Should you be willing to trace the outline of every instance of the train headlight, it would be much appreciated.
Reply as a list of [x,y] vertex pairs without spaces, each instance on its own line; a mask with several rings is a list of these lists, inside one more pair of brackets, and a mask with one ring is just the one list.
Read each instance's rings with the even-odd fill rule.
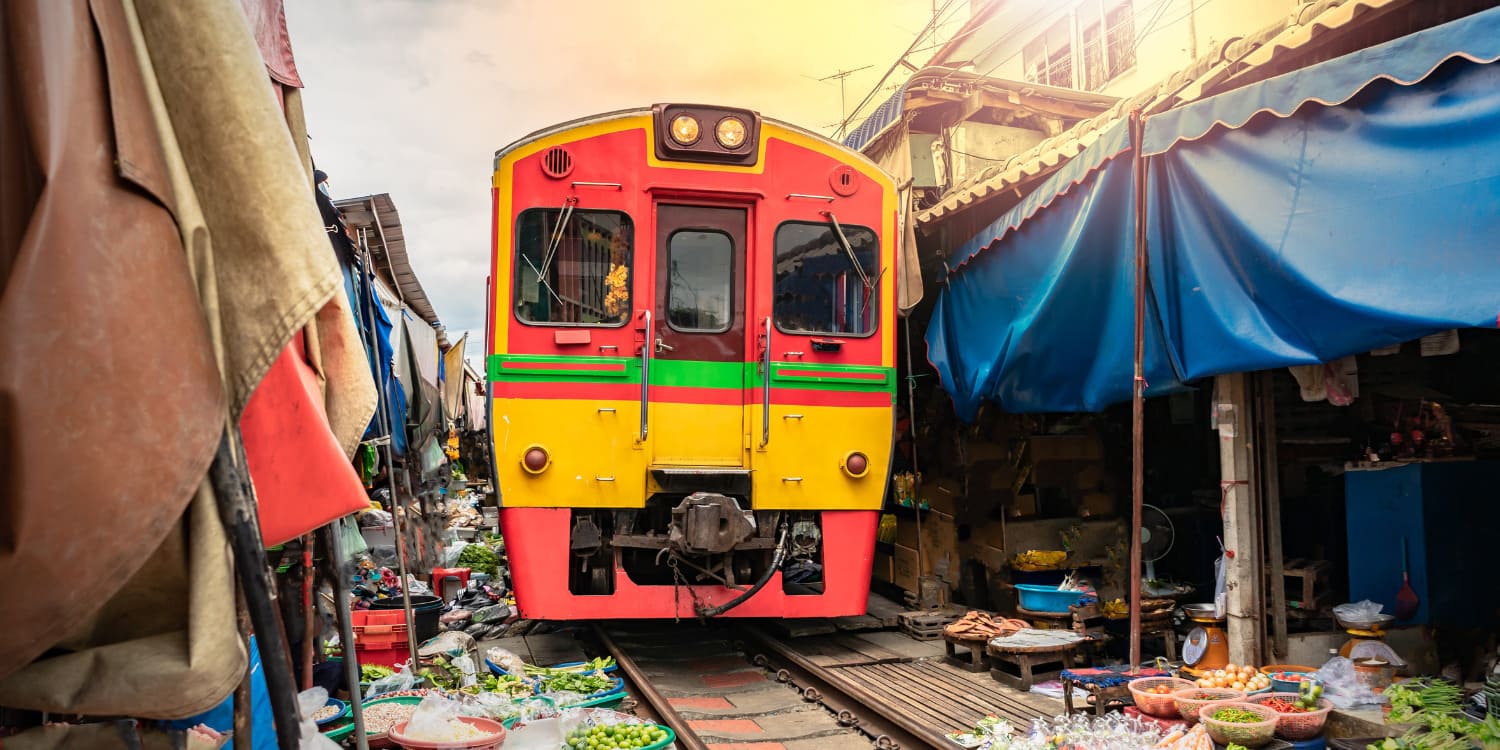
[[845,473],[854,478],[862,478],[868,473],[869,467],[868,457],[864,454],[856,451],[848,454],[845,458],[843,464],[843,469]]
[[682,114],[674,117],[670,124],[670,134],[673,140],[682,146],[690,146],[699,140],[701,133],[701,127],[699,121],[690,115]]
[[715,135],[716,139],[721,146],[727,149],[737,149],[746,141],[747,128],[744,122],[737,117],[729,116],[720,120],[716,126]]
[[521,463],[524,470],[532,474],[539,474],[550,466],[550,456],[546,449],[536,444],[527,448],[523,454]]

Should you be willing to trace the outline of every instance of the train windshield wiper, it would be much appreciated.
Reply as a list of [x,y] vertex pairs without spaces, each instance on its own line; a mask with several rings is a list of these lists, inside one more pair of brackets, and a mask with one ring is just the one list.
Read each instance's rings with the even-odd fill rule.
[[872,290],[875,283],[863,268],[852,247],[834,214],[830,211],[824,211],[824,215],[828,217],[841,246],[860,278],[866,290]]

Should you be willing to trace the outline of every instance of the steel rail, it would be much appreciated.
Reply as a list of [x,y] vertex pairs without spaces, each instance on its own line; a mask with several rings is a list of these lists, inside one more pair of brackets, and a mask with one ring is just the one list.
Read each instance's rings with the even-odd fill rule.
[[954,744],[942,734],[914,717],[900,713],[899,709],[863,687],[837,677],[834,673],[753,626],[741,624],[740,631],[746,638],[747,644],[762,647],[768,654],[755,655],[753,662],[768,669],[778,663],[783,665],[776,673],[776,679],[782,682],[801,683],[804,698],[821,704],[835,714],[841,724],[855,728],[872,739],[876,747],[885,750],[928,748],[950,750]]
[[592,628],[599,641],[615,660],[620,670],[635,687],[639,696],[660,719],[676,733],[677,745],[684,750],[709,750],[708,746],[702,741],[670,703],[667,698],[654,688],[634,660],[613,639],[600,624],[595,623]]

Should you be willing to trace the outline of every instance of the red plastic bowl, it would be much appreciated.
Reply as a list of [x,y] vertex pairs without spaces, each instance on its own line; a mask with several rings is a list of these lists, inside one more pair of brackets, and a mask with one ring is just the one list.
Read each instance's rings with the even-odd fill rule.
[[447,742],[438,742],[409,739],[404,736],[406,722],[393,726],[389,733],[390,739],[400,746],[409,750],[493,750],[500,747],[506,740],[507,732],[501,723],[486,718],[462,716],[457,718],[484,733],[486,737],[476,739]]

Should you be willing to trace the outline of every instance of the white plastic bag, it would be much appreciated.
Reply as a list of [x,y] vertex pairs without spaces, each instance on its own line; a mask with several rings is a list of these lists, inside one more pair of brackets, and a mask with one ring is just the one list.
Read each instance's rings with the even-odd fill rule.
[[1350,659],[1342,657],[1333,657],[1313,676],[1324,688],[1324,697],[1330,700],[1337,708],[1346,709],[1358,706],[1378,705],[1385,701],[1382,696],[1374,692],[1370,686],[1358,680],[1353,663]]
[[516,654],[508,650],[497,647],[492,647],[486,651],[486,659],[497,666],[506,673],[524,677],[525,662]]
[[326,688],[314,687],[297,695],[300,721],[301,738],[299,746],[300,750],[340,750],[338,745],[320,733],[314,718],[315,713],[326,705],[329,697]]
[[1352,622],[1369,622],[1381,613],[1384,605],[1370,600],[1363,600],[1356,603],[1348,603],[1339,605],[1333,608],[1334,613],[1339,619]]
[[387,693],[410,690],[416,687],[418,679],[410,670],[409,662],[404,662],[396,667],[396,671],[391,675],[373,681],[365,694],[364,699],[368,700]]
[[1221,549],[1221,556],[1215,561],[1215,590],[1213,601],[1216,618],[1224,618],[1227,613],[1227,598],[1225,560]]
[[436,693],[429,693],[416,708],[402,732],[403,736],[408,739],[432,742],[447,742],[465,738],[464,724],[457,719],[461,714],[461,705]]

